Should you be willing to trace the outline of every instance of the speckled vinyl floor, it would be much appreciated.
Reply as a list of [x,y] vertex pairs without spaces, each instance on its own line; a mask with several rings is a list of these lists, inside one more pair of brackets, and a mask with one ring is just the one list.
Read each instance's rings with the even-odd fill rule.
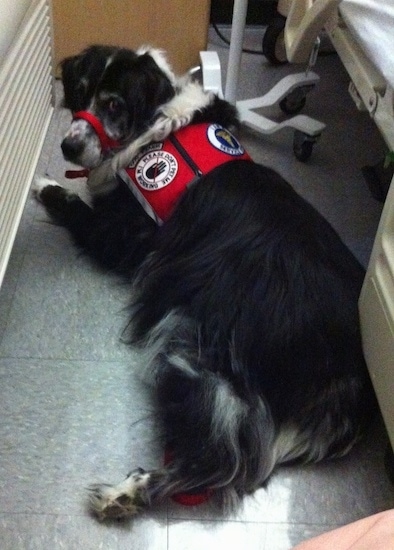
[[[236,515],[222,519],[205,506],[188,509],[171,502],[126,524],[99,524],[86,512],[84,486],[94,481],[119,481],[133,466],[152,467],[162,462],[162,451],[158,441],[155,412],[149,391],[138,378],[142,364],[138,355],[122,343],[121,336],[127,317],[123,308],[128,304],[129,288],[114,277],[100,271],[75,250],[64,230],[50,223],[41,206],[29,196],[0,297],[0,550],[124,550],[205,550],[221,548],[228,550],[288,550],[300,541],[343,524],[394,506],[394,490],[387,479],[383,464],[383,455],[387,440],[382,424],[377,420],[368,438],[343,460],[315,466],[286,468],[277,472],[267,490],[259,490]],[[292,155],[292,132],[284,131],[266,139],[245,129],[241,138],[254,159],[277,169],[329,219],[364,265],[368,259],[382,206],[369,195],[360,167],[378,162],[384,153],[383,141],[367,115],[356,110],[347,92],[348,78],[336,56],[320,57],[316,69],[322,80],[309,96],[303,112],[328,124],[307,165],[299,163]],[[270,68],[262,56],[243,55],[239,99],[260,95],[285,74],[299,70],[295,67]],[[37,170],[83,191],[82,181],[64,182],[64,165],[59,146],[70,115],[57,106]],[[228,50],[212,32],[209,47],[219,52],[225,70]],[[262,29],[248,31],[246,46],[260,49]]]

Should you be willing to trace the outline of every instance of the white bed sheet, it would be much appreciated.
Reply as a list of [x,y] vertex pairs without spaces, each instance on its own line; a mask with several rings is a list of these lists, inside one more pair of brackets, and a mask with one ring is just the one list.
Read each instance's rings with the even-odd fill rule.
[[340,12],[346,24],[369,58],[382,74],[387,82],[394,88],[394,0],[343,0],[339,6]]

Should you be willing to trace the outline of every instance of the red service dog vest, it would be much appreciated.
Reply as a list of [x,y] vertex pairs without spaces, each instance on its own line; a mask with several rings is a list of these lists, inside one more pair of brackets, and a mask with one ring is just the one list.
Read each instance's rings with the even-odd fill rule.
[[252,160],[230,131],[217,124],[202,123],[185,127],[170,136],[163,142],[153,143],[144,148],[133,160],[129,167],[118,172],[118,176],[126,183],[147,214],[160,225],[169,217],[178,198],[186,188],[200,177],[220,165],[232,160]]

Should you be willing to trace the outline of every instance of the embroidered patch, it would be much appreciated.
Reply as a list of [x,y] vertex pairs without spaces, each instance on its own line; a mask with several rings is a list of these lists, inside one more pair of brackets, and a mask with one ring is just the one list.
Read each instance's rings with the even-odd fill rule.
[[154,142],[146,146],[133,158],[128,167],[131,168],[135,168],[139,160],[147,153],[151,151],[162,150],[163,148],[163,142]]
[[165,187],[173,181],[178,171],[178,163],[175,157],[171,154],[165,151],[157,150],[159,151],[150,151],[140,157],[135,167],[135,178],[140,187],[148,191],[153,191]]
[[245,150],[232,133],[218,124],[213,124],[208,127],[207,134],[208,139],[211,144],[216,148],[223,152],[228,154],[232,156],[240,156],[244,154]]

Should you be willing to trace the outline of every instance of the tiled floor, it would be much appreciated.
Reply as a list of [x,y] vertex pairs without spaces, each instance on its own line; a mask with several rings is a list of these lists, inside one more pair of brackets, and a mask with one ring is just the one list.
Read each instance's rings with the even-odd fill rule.
[[[288,550],[302,540],[336,526],[394,506],[394,493],[383,468],[383,453],[388,440],[378,419],[369,437],[346,459],[317,466],[287,468],[278,471],[268,488],[247,499],[243,510],[231,517],[219,518],[208,507],[184,508],[171,502],[129,523],[99,524],[86,512],[84,486],[95,481],[118,481],[134,466],[153,467],[163,459],[155,427],[155,415],[149,392],[138,376],[141,365],[138,355],[121,342],[122,329],[127,317],[123,309],[128,302],[129,288],[112,276],[99,271],[75,251],[63,229],[50,224],[42,208],[29,197],[0,297],[0,550],[116,550],[197,550],[214,548],[262,550]],[[370,197],[359,168],[379,160],[384,146],[368,115],[357,112],[347,93],[347,77],[335,55],[320,58],[316,69],[322,80],[308,99],[305,113],[320,119],[328,125],[307,165],[294,160],[291,149],[292,135],[287,131],[265,139],[244,129],[243,141],[254,158],[279,170],[294,186],[326,215],[363,263],[367,262],[382,205]],[[239,98],[259,95],[283,75],[298,69],[293,67],[270,68],[261,56],[244,55]],[[57,107],[37,171],[63,181],[64,164],[58,146],[70,116]],[[227,50],[212,33],[210,47],[219,51],[225,71]],[[248,32],[247,46],[260,48],[261,32]],[[83,182],[66,183],[83,191]]]

